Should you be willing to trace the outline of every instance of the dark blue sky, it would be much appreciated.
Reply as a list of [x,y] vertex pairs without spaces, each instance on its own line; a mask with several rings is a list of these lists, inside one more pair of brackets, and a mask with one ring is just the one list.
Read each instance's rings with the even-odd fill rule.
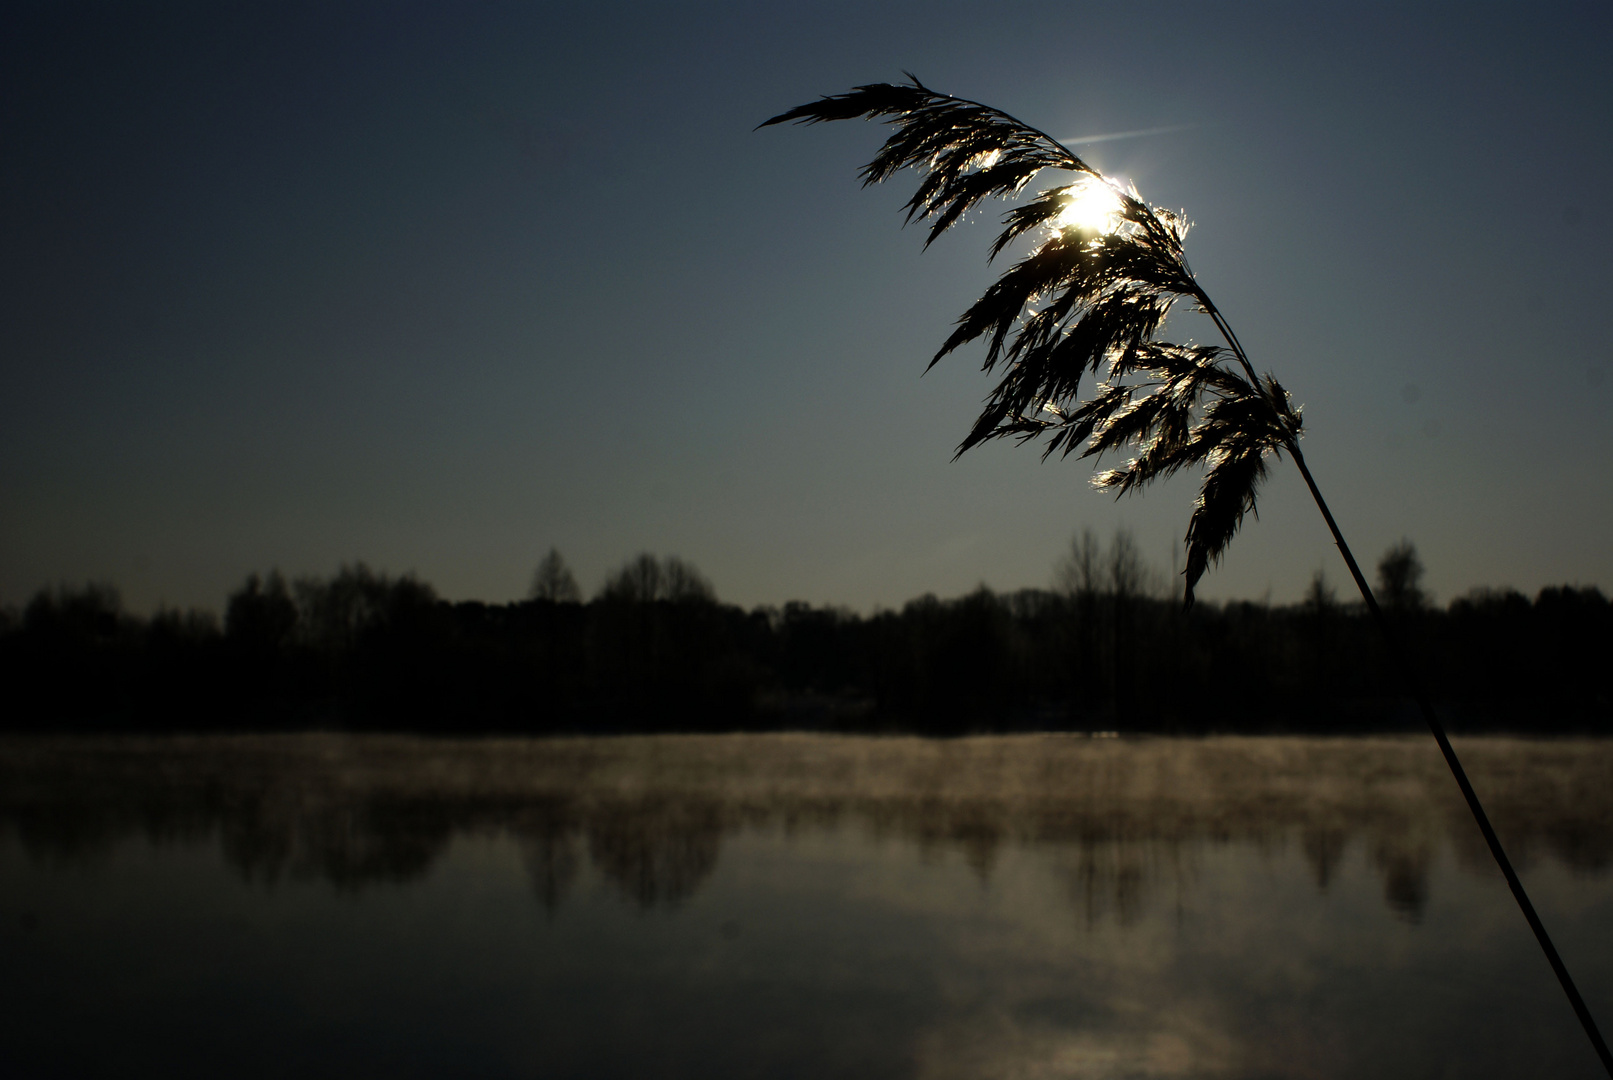
[[[995,104],[1061,137],[1179,126],[1183,131],[1085,146],[1089,160],[1192,219],[1190,262],[1254,356],[1306,404],[1308,459],[1358,552],[1369,560],[1404,535],[1417,542],[1440,600],[1478,585],[1613,584],[1613,357],[1603,315],[1613,291],[1605,192],[1613,167],[1613,23],[1606,5],[1436,8],[1219,5],[576,5],[72,5],[7,5],[0,27],[0,600],[17,605],[44,584],[109,578],[138,610],[164,603],[216,606],[250,569],[327,574],[345,559],[420,574],[452,598],[516,597],[542,553],[557,544],[588,588],[639,549],[681,554],[710,574],[724,600],[894,604],[920,593],[1044,584],[1074,530],[1128,528],[1166,573],[1190,512],[1192,477],[1118,503],[1087,488],[1088,468],[1001,443],[949,461],[989,386],[971,353],[919,375],[953,320],[992,278],[983,258],[995,210],[921,253],[922,232],[898,227],[912,178],[865,192],[854,177],[882,137],[871,124],[751,131],[761,119],[818,95],[916,72],[932,87]],[[1280,465],[1260,508],[1201,594],[1295,599],[1317,566],[1345,578],[1297,475]]]

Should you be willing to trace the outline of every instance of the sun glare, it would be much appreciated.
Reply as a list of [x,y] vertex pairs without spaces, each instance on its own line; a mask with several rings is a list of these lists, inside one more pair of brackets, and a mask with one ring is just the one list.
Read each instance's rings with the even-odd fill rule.
[[1064,208],[1053,220],[1052,225],[1060,231],[1073,227],[1084,233],[1102,234],[1114,231],[1119,224],[1120,197],[1109,184],[1095,181],[1084,184],[1072,193]]

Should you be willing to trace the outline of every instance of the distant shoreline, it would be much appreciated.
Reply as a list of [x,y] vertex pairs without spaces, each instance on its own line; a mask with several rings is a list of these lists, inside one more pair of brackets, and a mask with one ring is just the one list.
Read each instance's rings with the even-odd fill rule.
[[[123,614],[109,588],[43,593],[17,618],[0,619],[0,674],[10,697],[0,730],[57,732],[406,731],[440,735],[812,731],[945,735],[1070,730],[1176,734],[1253,733],[1365,734],[1423,730],[1385,661],[1377,632],[1360,608],[1336,603],[1322,589],[1305,605],[1202,604],[1190,611],[1157,596],[1097,590],[992,592],[984,588],[948,601],[929,596],[872,616],[797,603],[748,611],[716,601],[693,569],[681,565],[682,592],[617,590],[591,601],[540,599],[501,605],[444,602],[422,582],[349,567],[330,580],[252,579],[230,599],[224,626],[205,614],[169,612],[144,620]],[[1564,587],[1529,598],[1510,592],[1478,592],[1441,609],[1413,604],[1392,612],[1416,669],[1451,730],[1528,734],[1613,733],[1613,685],[1602,673],[1613,650],[1613,607],[1598,590]]]

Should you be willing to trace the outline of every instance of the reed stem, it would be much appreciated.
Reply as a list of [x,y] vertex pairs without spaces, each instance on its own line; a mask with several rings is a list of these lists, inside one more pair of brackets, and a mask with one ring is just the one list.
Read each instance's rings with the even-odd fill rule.
[[1413,667],[1407,662],[1402,647],[1376,599],[1313,478],[1295,441],[1287,445],[1385,642],[1389,656],[1407,692],[1415,700],[1448,765],[1508,885],[1605,1069],[1613,1078],[1613,1057],[1593,1018],[1518,877],[1431,704]]
[[[1407,661],[1403,647],[1377,601],[1306,464],[1296,438],[1287,439],[1284,447],[1292,456],[1314,500],[1385,643],[1391,665],[1395,668],[1405,689],[1418,706],[1500,870],[1607,1073],[1613,1079],[1613,1057],[1597,1025],[1528,896],[1438,718],[1414,668]],[[1234,330],[1202,289],[1195,286],[1193,294],[1202,309],[1214,322],[1253,386],[1263,391],[1262,385]]]
[[[1597,1025],[1537,913],[1488,818],[1414,668],[1407,662],[1403,647],[1381,609],[1352,552],[1306,464],[1296,438],[1285,444],[1305,482],[1385,643],[1390,660],[1405,689],[1418,706],[1498,866],[1605,1069],[1613,1078],[1613,1057]],[[1195,297],[1215,323],[1255,387],[1261,386],[1239,339],[1201,288]]]

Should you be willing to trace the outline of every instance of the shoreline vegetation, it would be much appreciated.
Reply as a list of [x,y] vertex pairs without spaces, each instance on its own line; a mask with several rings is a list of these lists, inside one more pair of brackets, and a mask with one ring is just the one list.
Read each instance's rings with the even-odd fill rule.
[[[42,591],[21,611],[0,612],[0,674],[9,690],[4,730],[64,733],[332,730],[475,734],[599,734],[802,730],[947,735],[1023,731],[1113,731],[1133,733],[1367,733],[1416,727],[1363,606],[1341,603],[1319,573],[1299,605],[1202,601],[1186,612],[1121,532],[1105,548],[1089,532],[1075,539],[1050,588],[996,593],[984,587],[949,601],[930,595],[870,615],[796,602],[747,610],[721,602],[700,572],[682,560],[642,555],[625,565],[586,603],[557,551],[540,563],[528,600],[505,604],[445,601],[415,576],[390,577],[354,563],[327,579],[253,575],[229,596],[222,621],[210,612],[164,610],[146,619],[123,612],[116,590],[104,584]],[[1598,588],[1547,587],[1532,600],[1514,591],[1476,590],[1440,608],[1422,593],[1416,552],[1404,543],[1386,553],[1378,568],[1381,594],[1446,722],[1460,731],[1613,734],[1613,702],[1603,659],[1613,651],[1613,609]]]

